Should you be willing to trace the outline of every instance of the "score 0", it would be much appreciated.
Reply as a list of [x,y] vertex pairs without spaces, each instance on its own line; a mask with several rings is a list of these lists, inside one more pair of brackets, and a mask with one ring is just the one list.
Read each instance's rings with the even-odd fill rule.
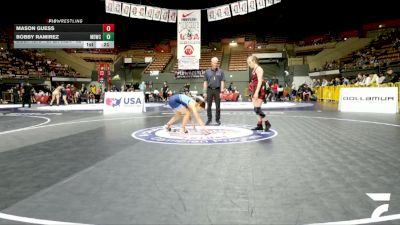
[[114,24],[103,24],[103,38],[102,36],[103,41],[114,41]]
[[103,32],[114,32],[114,24],[103,24]]

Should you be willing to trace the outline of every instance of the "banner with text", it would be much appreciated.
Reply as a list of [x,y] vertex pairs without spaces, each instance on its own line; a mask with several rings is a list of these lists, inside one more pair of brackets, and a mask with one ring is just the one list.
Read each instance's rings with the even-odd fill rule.
[[146,112],[144,94],[143,92],[106,92],[104,97],[103,114],[127,113],[139,113]]
[[178,10],[177,27],[177,51],[178,65],[178,69],[193,70],[199,69],[199,62],[201,55],[201,10]]
[[383,113],[390,113],[394,114],[398,112],[398,87],[383,87],[381,88],[341,88],[340,91],[339,107],[339,111],[346,112],[360,112]]

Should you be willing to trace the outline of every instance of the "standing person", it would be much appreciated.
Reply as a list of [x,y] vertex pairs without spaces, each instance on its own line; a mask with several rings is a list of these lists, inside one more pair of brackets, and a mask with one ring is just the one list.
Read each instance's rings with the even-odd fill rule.
[[61,93],[62,98],[64,105],[68,105],[67,94],[67,92],[64,84],[60,85],[62,86]]
[[89,95],[89,103],[95,103],[95,96],[97,92],[96,87],[96,85],[92,84],[91,86],[90,84]]
[[15,104],[17,104],[19,100],[20,92],[20,88],[18,83],[17,85],[12,88],[13,102]]
[[216,109],[216,122],[219,126],[221,124],[220,119],[220,93],[224,91],[225,80],[224,71],[218,67],[218,58],[214,56],[211,60],[211,68],[206,70],[204,77],[203,92],[207,102],[207,115],[208,119],[206,125],[210,124],[212,120],[212,114],[211,110],[213,99],[215,99]]
[[52,106],[55,99],[57,103],[57,106],[59,106],[59,104],[61,93],[61,89],[63,89],[63,86],[61,85],[57,87],[52,93],[52,98],[50,104],[50,106]]
[[162,89],[162,94],[163,100],[165,103],[166,105],[167,103],[169,89],[169,87],[166,81],[164,81]]
[[[263,70],[258,64],[258,58],[255,56],[249,56],[247,60],[248,66],[252,69],[253,69],[251,77],[251,81],[249,85],[249,89],[252,94],[252,102],[254,107],[254,111],[257,115],[257,126],[252,130],[262,130],[267,131],[269,130],[271,126],[270,122],[266,119],[265,118],[266,115],[262,112],[261,107],[264,101],[265,103],[266,101],[266,83],[263,78]],[[265,124],[265,128],[263,128],[263,120]]]
[[190,85],[188,81],[184,86],[183,90],[185,95],[191,96],[190,87]]
[[26,83],[23,87],[24,92],[23,90],[22,103],[22,107],[24,107],[26,102],[28,105],[30,109],[31,107],[31,99],[32,91],[32,87],[30,83]]

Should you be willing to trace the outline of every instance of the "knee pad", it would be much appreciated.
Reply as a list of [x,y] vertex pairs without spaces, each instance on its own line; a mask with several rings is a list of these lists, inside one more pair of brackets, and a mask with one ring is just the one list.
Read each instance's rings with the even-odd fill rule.
[[254,111],[255,113],[263,118],[265,117],[265,114],[262,112],[261,107],[254,107]]
[[261,108],[259,107],[254,107],[254,111],[258,116],[261,111]]

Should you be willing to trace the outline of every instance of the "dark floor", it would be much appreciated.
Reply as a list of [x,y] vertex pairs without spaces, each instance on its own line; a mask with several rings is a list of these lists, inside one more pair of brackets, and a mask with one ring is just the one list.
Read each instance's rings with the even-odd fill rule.
[[[160,126],[166,123],[171,115],[168,110],[154,110],[145,114],[133,115],[104,116],[99,112],[50,112],[27,113],[17,110],[3,110],[0,119],[0,217],[0,224],[22,224],[18,217],[27,217],[30,223],[43,224],[47,221],[56,221],[92,224],[299,224],[322,223],[370,218],[373,211],[382,204],[389,204],[389,210],[381,216],[400,214],[400,115],[339,113],[333,104],[318,104],[314,107],[298,110],[274,110],[268,115],[273,129],[279,133],[276,137],[266,140],[237,144],[193,145],[155,144],[135,139],[130,135],[137,130]],[[233,124],[254,125],[255,117],[253,111],[222,111],[222,126]],[[365,193],[391,193],[390,202],[374,202]],[[399,218],[377,224],[400,224]],[[5,219],[4,215],[18,216],[16,220]]]

